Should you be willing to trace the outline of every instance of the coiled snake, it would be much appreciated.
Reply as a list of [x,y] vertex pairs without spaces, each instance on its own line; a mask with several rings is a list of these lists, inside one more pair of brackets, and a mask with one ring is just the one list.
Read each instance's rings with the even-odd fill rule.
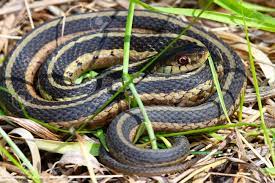
[[[123,36],[127,13],[126,11],[107,11],[102,12],[83,14],[66,17],[64,25],[62,18],[55,19],[38,27],[25,36],[17,45],[4,64],[0,76],[0,85],[8,89],[11,94],[0,91],[1,103],[7,111],[17,116],[24,116],[19,104],[23,105],[27,113],[34,118],[64,126],[79,125],[105,103],[121,85],[119,66],[113,66],[122,62]],[[240,93],[244,89],[246,78],[245,70],[240,58],[229,46],[212,34],[196,26],[190,26],[184,35],[174,45],[175,49],[165,54],[155,64],[167,63],[169,59],[178,63],[168,67],[160,67],[156,70],[169,70],[172,74],[161,73],[149,71],[135,80],[137,90],[145,104],[151,104],[145,108],[155,130],[168,131],[178,131],[216,125],[225,121],[225,116],[220,105],[217,93],[213,93],[212,86],[212,78],[209,65],[206,63],[190,72],[182,74],[181,69],[187,69],[193,57],[185,54],[193,48],[206,48],[215,62],[216,66],[221,73],[220,82],[226,108],[231,115],[239,101]],[[183,157],[189,150],[188,141],[184,138],[173,138],[173,148],[162,150],[153,150],[136,148],[131,142],[138,125],[142,122],[143,118],[138,108],[131,109],[125,112],[120,112],[129,106],[120,96],[89,123],[92,127],[105,125],[112,121],[107,130],[107,143],[111,154],[101,149],[100,161],[116,171],[132,174],[152,175],[177,171],[181,170]],[[133,26],[133,35],[131,41],[131,52],[130,59],[134,66],[129,69],[134,73],[147,60],[160,51],[181,32],[183,28],[189,25],[175,17],[146,11],[136,11]],[[82,73],[89,70],[98,70],[111,66],[96,78],[76,85],[71,83]],[[201,58],[204,54],[199,54],[193,58]]]

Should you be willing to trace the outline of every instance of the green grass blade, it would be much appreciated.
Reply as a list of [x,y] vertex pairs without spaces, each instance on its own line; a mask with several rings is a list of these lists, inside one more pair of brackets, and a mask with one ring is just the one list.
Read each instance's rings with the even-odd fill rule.
[[141,112],[144,118],[144,122],[143,122],[149,136],[150,141],[152,145],[152,149],[158,149],[156,140],[156,136],[155,136],[153,128],[150,120],[147,114],[144,106],[141,99],[140,98],[135,88],[133,83],[132,82],[129,86],[130,89],[137,102],[139,107],[140,107]]
[[144,134],[145,128],[145,124],[143,123],[141,124],[140,124],[138,128],[135,136],[133,142],[134,144],[137,143],[137,142],[142,135]]
[[242,4],[245,8],[252,9],[257,10],[255,11],[268,12],[275,12],[275,8],[271,8],[263,6],[260,5],[247,2],[242,2]]
[[[139,72],[135,74],[131,77],[128,74],[128,68],[124,68],[123,71],[124,79],[128,82],[129,78],[139,77],[138,76],[143,72],[152,64],[164,53],[170,48],[171,48],[174,43],[188,30],[191,25],[189,25],[181,31],[181,33],[172,41],[158,54],[150,60],[150,62],[143,67]],[[136,100],[140,107],[143,114],[147,131],[151,129],[153,127],[152,126],[147,115],[142,103],[135,89],[134,85],[129,84],[129,87],[134,95],[136,95]],[[125,45],[127,50],[124,50],[124,58],[126,63],[123,65],[128,66],[129,53],[130,43],[130,35],[131,29],[127,28],[127,23],[131,23],[132,19],[128,20],[130,21],[127,20],[126,27],[125,43],[123,44]],[[208,3],[202,11],[201,9],[197,16],[193,19],[193,24],[200,16],[212,3],[212,1],[209,1]],[[149,131],[148,133],[150,138],[150,141],[156,145],[157,145],[155,139],[155,135]],[[145,6],[150,9],[150,6],[138,0],[133,0],[129,2],[132,3],[134,2],[142,4]],[[133,9],[133,8],[130,3],[129,9]],[[129,15],[133,16],[133,12]],[[137,140],[135,137],[135,141]]]
[[134,16],[135,4],[134,2],[130,1],[126,23],[125,31],[124,36],[124,41],[123,64],[123,77],[126,77],[122,79],[127,82],[128,80],[128,70],[129,64],[130,48],[130,44],[132,29],[133,20]]
[[225,116],[228,122],[231,123],[231,121],[228,114],[224,101],[223,96],[223,91],[222,93],[221,88],[219,82],[217,73],[215,68],[214,63],[210,55],[208,58],[208,59],[211,70],[212,75],[215,86],[218,94],[219,100]]
[[[250,9],[243,6],[242,1],[230,0],[214,0],[215,3],[224,8],[230,11],[243,17],[252,18],[256,20],[260,23],[263,24],[269,25],[273,27],[275,27],[275,18],[271,17],[272,16],[265,15],[259,12],[254,9]],[[247,25],[247,22],[246,23]]]
[[5,114],[4,110],[0,107],[0,116],[6,115]]
[[165,144],[166,148],[171,148],[172,146],[172,145],[169,140],[162,136],[157,137],[161,140],[163,140],[161,141]]
[[[40,139],[34,139],[34,141],[38,148],[45,151],[54,153],[65,154],[74,151],[81,151],[80,142],[67,142],[50,140]],[[87,149],[89,149],[90,154],[91,154],[94,156],[98,156],[99,154],[99,152],[100,144],[90,141],[85,141],[85,143],[84,144]]]
[[34,182],[39,182],[41,181],[36,181],[36,180],[29,171],[24,168],[9,152],[1,145],[0,146],[0,152],[2,152],[14,165],[18,168],[28,177],[32,179],[33,179]]
[[102,129],[98,129],[96,132],[95,136],[99,139],[100,143],[105,149],[107,151],[108,151],[108,147],[106,141],[105,135]]
[[240,99],[239,111],[238,116],[238,121],[241,122],[242,122],[243,112],[243,107],[245,96],[245,90],[242,90],[241,96]]
[[9,145],[13,150],[16,155],[21,159],[30,171],[32,175],[33,178],[38,182],[40,182],[40,178],[39,174],[34,168],[30,162],[22,152],[17,146],[5,132],[0,126],[0,133],[3,138]]
[[[182,30],[175,39],[174,39],[163,49],[155,56],[151,58],[147,64],[138,72],[132,75],[135,79],[137,77],[147,69],[162,55],[170,49],[173,45],[181,36],[185,34],[186,31],[190,28],[193,23],[195,23],[206,10],[207,9],[210,7],[213,2],[213,0],[210,0],[206,6],[201,10],[199,10],[198,14],[194,18],[189,25],[182,29]],[[132,0],[139,4],[144,6],[145,8],[149,8],[149,10],[151,10],[159,12],[158,10],[155,10],[155,7],[150,6],[138,0]]]
[[[124,82],[126,82],[130,80],[130,78],[128,72],[129,61],[130,49],[130,43],[132,28],[134,14],[135,4],[134,2],[130,1],[128,13],[124,38],[124,47],[123,66],[123,78]],[[152,125],[148,116],[146,112],[146,110],[139,96],[133,83],[131,83],[130,82],[129,87],[139,107],[144,118],[144,124],[148,133],[152,147],[152,149],[158,149],[156,139]]]
[[[216,21],[229,24],[232,25],[242,25],[243,23],[243,17],[239,15],[234,15],[226,13],[222,13],[213,11],[203,11],[203,12],[200,16],[200,18]],[[138,0],[134,0],[136,3],[140,5],[149,10],[162,13],[176,14],[179,15],[190,16],[195,17],[199,15],[201,11],[200,9],[183,8],[159,7],[153,7],[149,5]],[[275,32],[275,19],[269,16],[264,15],[264,16],[269,18],[272,20],[268,21],[263,21],[262,18],[253,17],[246,17],[244,18],[247,24],[247,26],[256,28],[272,32]],[[269,22],[274,22],[272,23]]]
[[[123,78],[124,82],[126,82],[130,80],[130,78],[128,72],[129,63],[130,47],[130,43],[132,28],[133,21],[134,15],[135,3],[131,1],[130,2],[128,12],[127,20],[126,22],[126,26],[124,38],[124,47],[123,66]],[[157,144],[156,139],[152,125],[149,118],[147,114],[144,106],[137,92],[133,83],[130,83],[129,86],[130,89],[140,109],[142,114],[144,117],[144,122],[143,122],[145,126],[147,131],[152,145],[152,149],[157,149]]]
[[6,57],[0,57],[0,66],[6,59]]
[[[253,80],[254,89],[255,89],[258,106],[260,112],[261,126],[261,127],[263,131],[265,142],[268,145],[270,152],[273,164],[274,167],[275,165],[275,154],[274,150],[273,145],[270,138],[269,139],[269,134],[268,129],[265,123],[263,111],[260,94],[257,77],[256,72],[254,59],[252,55],[251,45],[248,34],[248,28],[244,19],[243,21],[245,34],[246,36],[247,43],[249,54],[250,69],[252,74]],[[242,14],[246,13],[244,12],[246,11],[242,11]]]
[[196,134],[207,133],[215,131],[222,129],[232,128],[246,126],[255,127],[259,127],[259,125],[258,124],[248,123],[231,123],[229,124],[230,123],[223,125],[214,126],[198,129],[191,130],[179,132],[169,133],[157,133],[156,135],[157,137],[161,136],[166,137],[171,137],[187,135],[192,135]]
[[[154,57],[138,72],[134,74],[132,78],[138,77],[141,73],[142,73],[152,64],[164,53],[178,40],[186,31],[187,30],[188,30],[191,25],[188,26],[182,30],[180,34],[172,41],[159,53]],[[193,24],[205,10],[206,9],[212,4],[212,1],[210,1],[205,7],[205,9],[201,10],[201,11],[193,20]],[[142,110],[142,107],[141,110],[144,116],[145,120],[145,122],[150,120],[148,119],[150,118],[146,119],[148,117],[145,110]],[[135,92],[137,95],[137,92],[133,90],[135,90],[134,86],[128,86],[133,89],[132,90],[133,96]],[[146,128],[146,129],[151,128],[151,124],[149,123],[145,124],[145,126],[148,125]],[[132,0],[135,2],[137,2],[145,5],[146,7],[146,4],[142,2],[137,0]],[[138,99],[137,102],[141,104],[138,105],[143,105],[140,99]],[[153,135],[151,133],[152,137],[150,137],[150,139],[152,141],[151,139],[155,139]],[[129,73],[125,73],[124,76],[129,77],[127,74]],[[135,137],[135,142],[136,142],[138,137]],[[149,6],[148,8],[150,8]],[[129,54],[128,52],[127,54]],[[150,134],[148,135],[150,136]],[[140,130],[139,131],[140,133]],[[155,144],[155,141],[154,142]]]
[[218,141],[224,141],[225,139],[225,137],[221,135],[214,132],[207,133],[210,135],[210,136],[214,138]]

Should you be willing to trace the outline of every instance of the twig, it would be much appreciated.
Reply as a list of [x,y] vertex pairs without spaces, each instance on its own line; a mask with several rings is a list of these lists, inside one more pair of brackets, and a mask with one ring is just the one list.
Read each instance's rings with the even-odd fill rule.
[[20,36],[13,36],[0,34],[0,38],[11,39],[19,40],[23,38]]
[[227,176],[236,177],[240,177],[245,178],[251,181],[256,183],[260,183],[260,182],[254,179],[247,176],[245,176],[250,174],[242,174],[244,173],[240,174],[241,173],[237,174],[229,174],[223,173],[213,172],[209,172],[210,175],[214,175]]
[[29,19],[32,29],[36,28],[34,26],[34,25],[33,21],[32,16],[29,5],[28,0],[24,0],[25,6]]
[[76,135],[77,137],[77,139],[80,145],[80,149],[84,159],[85,159],[87,168],[88,168],[88,170],[92,183],[97,183],[96,176],[95,178],[95,174],[92,164],[91,160],[90,162],[88,157],[89,155],[89,149],[88,151],[84,144],[84,140],[80,135]]
[[244,143],[249,147],[247,148],[250,148],[255,155],[262,161],[265,163],[268,168],[272,168],[273,167],[272,164],[267,161],[266,160],[266,159],[261,156],[257,151],[258,150],[254,149],[252,145],[240,134],[240,136],[239,136]]
[[[29,7],[30,9],[46,7],[52,5],[62,4],[72,2],[76,0],[45,0],[43,1],[36,1],[30,4],[29,3]],[[5,7],[0,9],[0,15],[3,15],[16,12],[22,10],[23,7],[24,9],[24,5],[19,3],[18,2],[15,6]]]
[[228,160],[226,159],[220,159],[212,163],[202,167],[195,170],[190,174],[182,180],[179,182],[182,183],[187,182],[189,180],[193,177],[201,172],[202,172],[211,168],[217,167],[218,166],[226,162]]

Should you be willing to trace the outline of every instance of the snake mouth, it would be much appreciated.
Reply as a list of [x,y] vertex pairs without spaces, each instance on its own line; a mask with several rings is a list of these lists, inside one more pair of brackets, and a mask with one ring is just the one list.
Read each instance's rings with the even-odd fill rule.
[[194,70],[198,68],[203,64],[204,64],[207,59],[209,55],[209,52],[206,47],[197,45],[196,44],[192,44],[184,47],[181,47],[173,48],[166,54],[161,58],[159,64],[156,64],[156,65],[153,70],[154,71],[158,73],[167,74],[176,74],[189,72]]

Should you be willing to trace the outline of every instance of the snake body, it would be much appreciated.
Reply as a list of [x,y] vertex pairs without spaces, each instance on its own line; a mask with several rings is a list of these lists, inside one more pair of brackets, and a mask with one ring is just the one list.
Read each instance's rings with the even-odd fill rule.
[[[123,33],[127,15],[127,11],[108,11],[69,16],[65,19],[59,18],[41,25],[25,36],[17,45],[4,64],[0,76],[0,86],[7,88],[10,93],[0,91],[0,102],[7,111],[17,116],[25,116],[20,107],[21,103],[28,115],[46,122],[53,123],[66,127],[80,124],[87,119],[113,95],[121,85],[120,78],[120,72],[115,72],[116,67],[102,76],[77,85],[72,84],[73,80],[85,71],[92,69],[99,69],[121,63],[123,44]],[[145,104],[152,104],[145,108],[155,130],[168,131],[178,131],[213,126],[226,120],[216,92],[207,98],[206,95],[212,93],[212,77],[208,63],[186,75],[181,73],[172,75],[148,73],[141,77],[135,79],[136,88]],[[107,130],[107,143],[111,154],[101,149],[100,161],[116,171],[133,174],[151,175],[178,171],[182,169],[182,161],[189,149],[188,142],[185,138],[173,138],[173,148],[162,150],[153,150],[136,148],[131,142],[138,125],[142,122],[143,118],[138,108],[122,112],[129,106],[125,100],[117,99],[109,105],[90,122],[90,126],[103,126],[107,124],[113,119]],[[230,116],[238,103],[241,91],[244,89],[246,78],[245,70],[240,58],[229,46],[212,34],[196,26],[190,26],[183,37],[175,43],[174,47],[182,47],[194,44],[202,44],[207,48],[216,65],[222,67],[223,72],[220,82],[226,109]],[[136,11],[133,26],[133,35],[131,41],[131,55],[130,60],[137,63],[158,53],[171,41],[189,24],[175,17],[146,11]],[[36,93],[39,88],[40,94]]]

